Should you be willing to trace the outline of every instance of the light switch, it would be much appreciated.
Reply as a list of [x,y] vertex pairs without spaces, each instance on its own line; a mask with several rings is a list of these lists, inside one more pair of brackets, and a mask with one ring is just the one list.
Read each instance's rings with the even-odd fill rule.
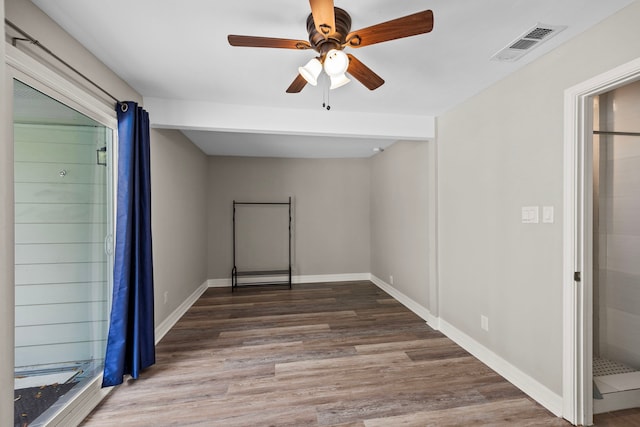
[[526,207],[522,207],[521,218],[521,223],[539,223],[539,206],[528,206]]
[[554,207],[552,206],[543,206],[543,220],[542,218],[543,223],[553,223],[554,221]]

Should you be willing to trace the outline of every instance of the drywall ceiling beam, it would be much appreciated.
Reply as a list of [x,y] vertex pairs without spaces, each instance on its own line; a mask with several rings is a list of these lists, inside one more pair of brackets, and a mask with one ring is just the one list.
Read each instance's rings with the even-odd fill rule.
[[216,103],[144,97],[144,106],[150,115],[151,126],[157,128],[277,134],[315,135],[333,137],[365,137],[404,140],[433,140],[435,136],[435,118],[431,116],[409,115],[396,115],[373,113],[334,111],[328,111],[321,109],[296,109],[224,104]]

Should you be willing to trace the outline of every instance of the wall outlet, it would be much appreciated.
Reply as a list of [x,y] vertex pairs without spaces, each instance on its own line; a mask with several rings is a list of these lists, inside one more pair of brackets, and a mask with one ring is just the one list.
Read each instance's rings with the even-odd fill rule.
[[389,276],[390,284],[391,285],[395,284],[394,283],[394,279],[392,275]]
[[481,328],[486,331],[490,330],[489,329],[489,321],[487,316],[481,315]]
[[168,293],[166,290],[164,293],[164,304],[167,304],[168,300]]

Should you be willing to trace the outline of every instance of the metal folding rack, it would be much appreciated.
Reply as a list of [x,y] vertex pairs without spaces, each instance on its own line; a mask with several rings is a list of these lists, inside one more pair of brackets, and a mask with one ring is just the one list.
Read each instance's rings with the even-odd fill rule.
[[[291,197],[289,197],[287,202],[241,202],[233,201],[233,256],[232,283],[232,293],[239,286],[281,285],[288,285],[290,290],[292,286],[291,247],[292,233]],[[236,264],[236,206],[240,205],[286,205],[288,208],[288,267],[285,269],[268,270],[246,271],[239,271]],[[239,283],[238,279],[243,277],[245,278],[256,277],[265,277],[276,278],[276,280],[267,280],[259,282]]]

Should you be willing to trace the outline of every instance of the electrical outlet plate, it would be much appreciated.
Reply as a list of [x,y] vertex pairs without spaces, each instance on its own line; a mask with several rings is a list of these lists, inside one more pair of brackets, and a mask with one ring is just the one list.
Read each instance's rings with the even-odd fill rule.
[[486,331],[488,331],[489,327],[488,321],[488,317],[483,315],[481,315],[481,328]]
[[543,206],[543,215],[542,222],[545,223],[554,223],[554,207],[552,206]]

